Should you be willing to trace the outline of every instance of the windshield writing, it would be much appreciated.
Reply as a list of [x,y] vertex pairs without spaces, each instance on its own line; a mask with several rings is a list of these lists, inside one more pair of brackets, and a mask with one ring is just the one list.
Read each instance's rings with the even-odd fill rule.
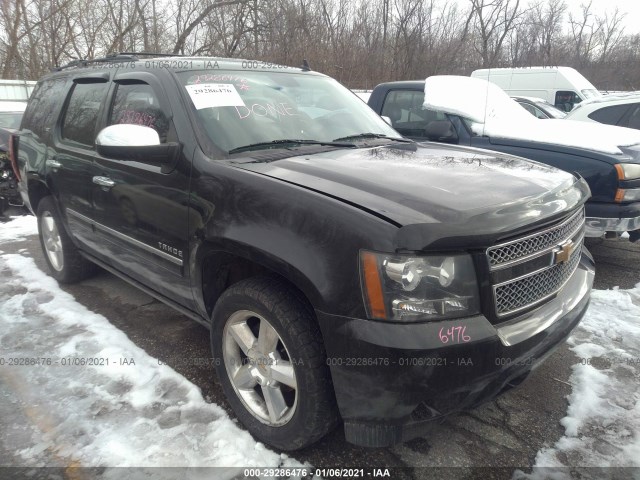
[[311,140],[321,142],[331,142],[335,139],[370,133],[399,138],[399,134],[389,126],[360,99],[333,79],[319,75],[272,72],[244,72],[212,73],[191,71],[178,74],[197,112],[197,116],[210,140],[220,148],[228,152],[248,145],[265,144],[264,148],[277,148],[278,143],[268,144],[286,139]]

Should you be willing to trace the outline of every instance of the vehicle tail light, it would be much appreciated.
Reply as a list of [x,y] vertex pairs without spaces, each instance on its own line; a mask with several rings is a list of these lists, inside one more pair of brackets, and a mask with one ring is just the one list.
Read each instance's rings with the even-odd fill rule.
[[21,177],[19,171],[17,160],[17,150],[19,139],[18,135],[11,134],[9,140],[9,159],[15,176],[17,181],[21,181]]

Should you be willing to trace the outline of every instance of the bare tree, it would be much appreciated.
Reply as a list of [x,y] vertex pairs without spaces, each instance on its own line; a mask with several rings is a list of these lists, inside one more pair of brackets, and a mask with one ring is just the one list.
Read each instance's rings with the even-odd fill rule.
[[202,23],[205,18],[211,14],[214,9],[222,7],[226,5],[232,5],[246,2],[249,0],[224,0],[212,1],[210,0],[206,2],[190,1],[183,12],[183,1],[178,2],[180,15],[179,16],[184,19],[182,24],[178,26],[179,32],[172,53],[177,54],[184,53],[184,49],[187,39],[192,32]]
[[574,62],[581,67],[585,66],[589,62],[594,51],[597,47],[598,39],[602,27],[602,23],[596,21],[595,16],[591,13],[592,1],[587,4],[581,5],[580,16],[574,18],[573,14],[569,14],[569,20],[574,51]]
[[622,39],[624,31],[622,24],[625,14],[621,14],[617,7],[611,16],[607,12],[603,18],[598,18],[598,22],[602,25],[599,30],[600,38],[600,49],[599,63],[605,63],[606,60]]
[[483,67],[490,67],[495,65],[500,56],[505,39],[516,26],[517,22],[524,13],[520,8],[520,0],[470,0],[474,17],[476,38],[475,47],[478,53],[481,55]]

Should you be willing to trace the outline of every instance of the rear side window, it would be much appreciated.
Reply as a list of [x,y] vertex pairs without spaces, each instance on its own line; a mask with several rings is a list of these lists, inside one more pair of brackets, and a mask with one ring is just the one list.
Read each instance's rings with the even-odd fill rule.
[[158,99],[150,85],[142,83],[133,83],[129,84],[119,84],[117,88],[110,116],[109,124],[132,124],[146,126],[155,129],[158,133],[162,143],[166,142],[169,126],[169,122],[164,113],[160,107]]
[[629,128],[640,129],[640,104],[634,104],[630,107],[635,107],[628,119],[627,123],[625,126],[629,127]]
[[30,98],[22,120],[22,128],[30,130],[39,137],[43,137],[46,132],[50,131],[56,119],[56,115],[59,110],[59,105],[65,97],[65,92],[66,78],[57,78],[45,80],[39,83]]
[[620,120],[629,108],[629,105],[618,105],[606,107],[596,110],[587,116],[591,119],[601,123],[613,125],[617,125]]
[[94,142],[96,125],[101,104],[107,93],[108,87],[108,82],[102,82],[100,83],[78,83],[75,85],[63,119],[61,135],[63,139],[69,140],[83,145],[92,146]]

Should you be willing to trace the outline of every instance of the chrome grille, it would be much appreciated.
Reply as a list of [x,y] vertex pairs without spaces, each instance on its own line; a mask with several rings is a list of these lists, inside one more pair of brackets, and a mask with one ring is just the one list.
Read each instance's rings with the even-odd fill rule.
[[493,293],[496,315],[502,317],[535,306],[548,299],[562,288],[574,272],[579,264],[584,236],[584,224],[585,220],[584,209],[552,226],[529,235],[489,248],[486,253],[493,281]]
[[487,250],[487,255],[491,268],[497,268],[518,262],[525,258],[553,248],[563,241],[573,236],[573,233],[582,227],[584,223],[584,209],[581,210],[566,220],[554,226],[540,232],[496,246],[492,247]]
[[497,314],[503,315],[517,311],[540,302],[557,292],[566,282],[577,268],[581,254],[582,238],[568,261],[568,262],[556,264],[535,274],[495,287],[494,291]]

